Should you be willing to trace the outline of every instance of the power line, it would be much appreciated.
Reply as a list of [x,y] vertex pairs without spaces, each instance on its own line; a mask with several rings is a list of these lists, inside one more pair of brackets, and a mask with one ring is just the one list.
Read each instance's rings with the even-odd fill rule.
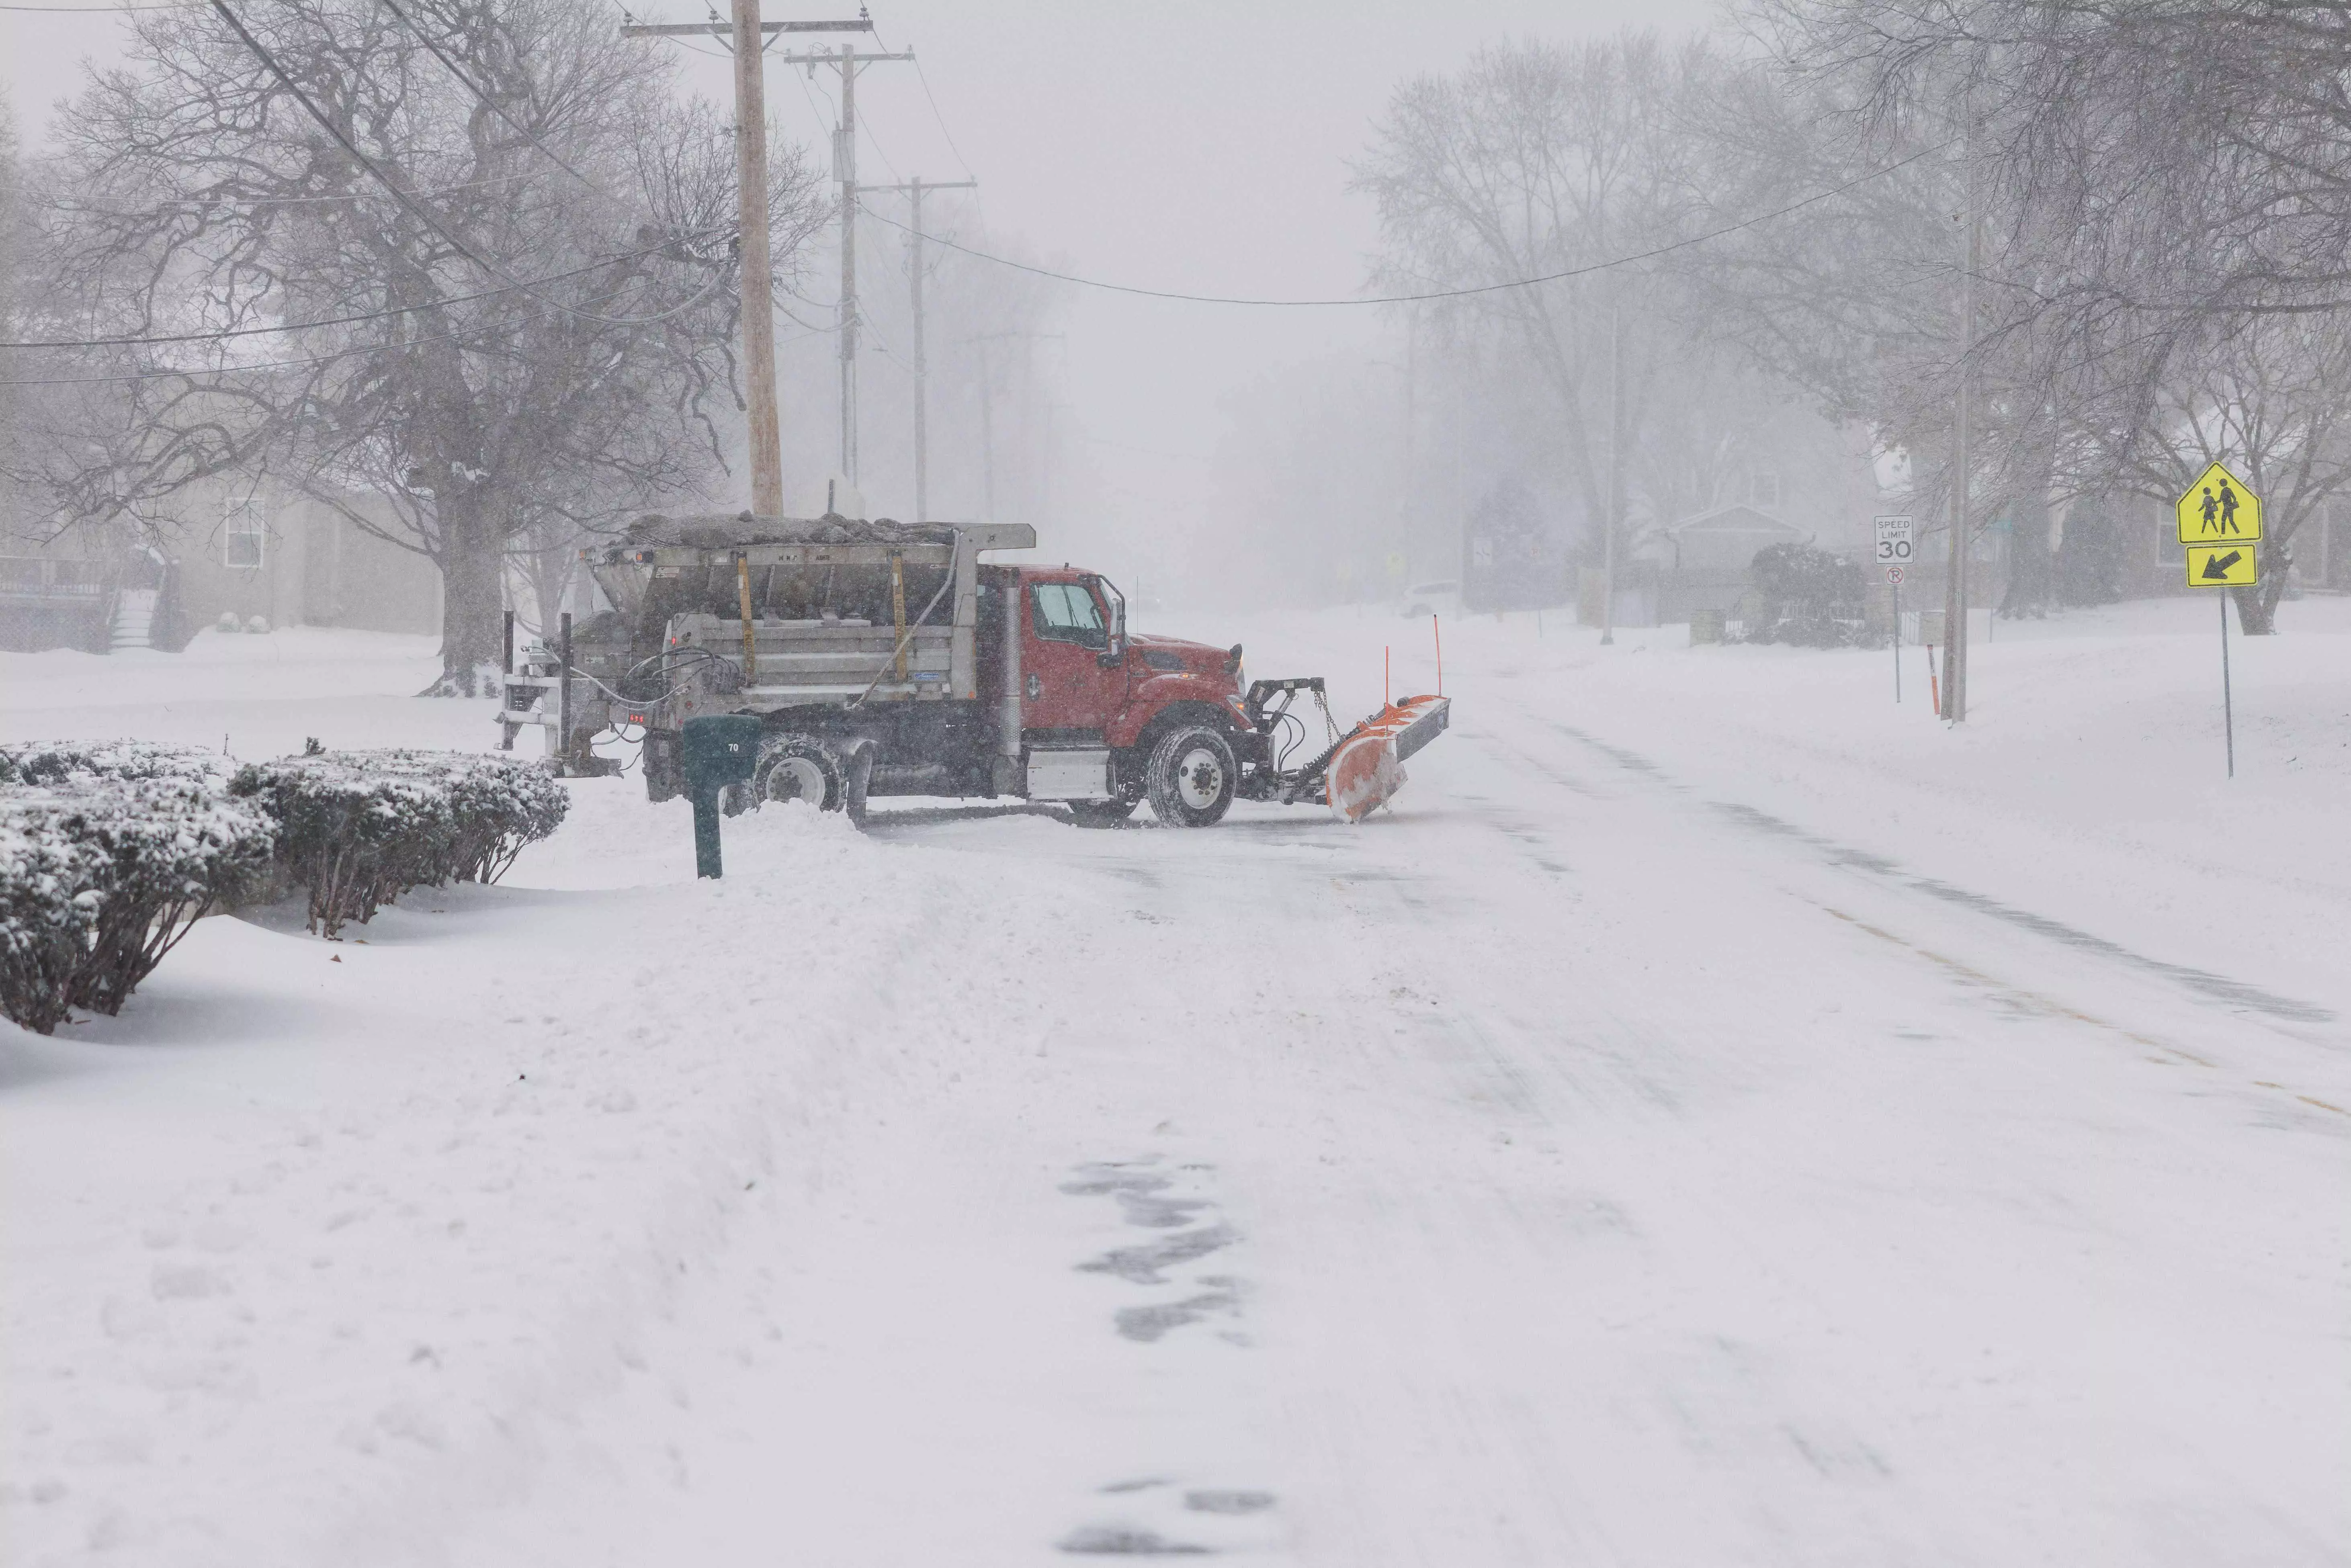
[[967,176],[976,179],[976,175],[961,153],[954,140],[922,68],[921,63],[917,58],[916,65],[918,81],[922,87],[944,138]]
[[[530,293],[532,286],[516,281],[509,274],[475,251],[467,243],[378,167],[294,80],[290,74],[240,21],[225,0],[208,0],[211,5],[319,125],[411,212],[475,265],[502,281]],[[606,325],[625,326],[653,324],[697,305],[716,281],[677,306],[645,317],[611,317],[578,309],[544,296],[533,295],[552,308],[568,315]]]
[[[1183,302],[1248,307],[1290,308],[1358,307],[1445,300],[1531,287],[1596,273],[1659,257],[1761,225],[1835,197],[1949,147],[1949,141],[1779,208],[1696,235],[1637,253],[1538,276],[1456,288],[1400,295],[1326,298],[1283,298],[1213,296],[1129,286],[1064,273],[984,252],[941,236],[930,236],[937,243],[974,257],[1055,280],[1112,292]],[[875,212],[874,219],[907,233],[907,226]]]
[[[816,96],[823,90],[813,86],[813,68],[811,67],[804,79],[799,80],[799,84],[820,134],[830,138],[835,127],[834,122],[827,120],[817,106]],[[831,94],[825,94],[827,103],[831,104]]]
[[277,325],[170,335],[68,340],[0,341],[0,350],[44,350],[155,346],[298,331],[318,328],[352,324],[418,312],[528,289],[537,285],[562,281],[593,272],[616,261],[632,259],[664,249],[673,244],[723,231],[715,228],[632,252],[622,253],[564,272],[469,294],[447,297],[426,302],[344,317]]
[[198,8],[201,2],[188,3],[177,3],[114,5],[81,6],[70,5],[35,5],[10,4],[0,5],[0,11],[32,13],[68,14],[84,13],[95,15]]
[[131,382],[153,380],[207,376],[310,366],[362,354],[389,352],[486,334],[496,328],[474,328],[393,343],[365,345],[309,358],[256,362],[249,364],[132,372],[100,376],[0,381],[0,387],[75,385]]
[[393,0],[381,0],[381,4],[402,23],[465,89],[538,151],[584,185],[609,197],[609,193],[553,151],[518,121],[478,85],[426,34],[423,28]]
[[[236,365],[133,372],[91,377],[47,378],[0,381],[0,387],[99,384],[238,373],[258,371],[306,367],[363,354],[395,352],[406,349],[486,335],[501,330],[503,324],[457,329],[448,332],[388,343],[362,345],[318,356]],[[813,327],[786,310],[777,312],[804,329],[779,341],[793,342],[838,331],[838,327]],[[396,311],[378,313],[383,317],[403,313]],[[363,320],[378,318],[363,317],[350,319]]]
[[[303,196],[193,196],[163,198],[163,207],[236,204],[264,206],[329,204],[359,200],[358,192]],[[516,173],[462,183],[417,193],[422,197],[435,196],[529,179],[529,173]],[[132,218],[162,215],[159,212],[139,212],[72,204],[57,204],[52,210],[95,215]]]
[[[363,345],[315,357],[235,365],[133,372],[92,377],[50,378],[0,381],[0,388],[120,383],[167,379],[182,379],[311,366],[364,354],[385,353],[488,334],[500,329],[496,327],[481,327],[382,344]],[[837,330],[831,328],[814,328],[780,340],[789,342]],[[807,326],[786,314],[796,325]]]

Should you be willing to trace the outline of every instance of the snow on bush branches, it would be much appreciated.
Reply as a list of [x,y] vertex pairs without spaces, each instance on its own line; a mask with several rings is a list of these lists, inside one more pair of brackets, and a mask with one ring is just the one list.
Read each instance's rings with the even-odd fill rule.
[[200,916],[262,884],[276,840],[275,826],[261,810],[226,796],[219,758],[181,748],[122,742],[87,746],[17,746],[0,748],[0,1013],[37,1032],[51,1032],[74,1006],[112,1015]]
[[50,1033],[77,1007],[111,1015],[203,914],[299,885],[308,890],[310,927],[330,936],[413,887],[457,880],[496,881],[524,846],[553,832],[569,800],[545,766],[504,758],[418,751],[322,752],[245,767],[204,750],[124,740],[0,745],[0,1013],[33,1030]]
[[331,936],[349,920],[369,921],[377,908],[413,888],[456,880],[496,882],[525,845],[550,835],[563,819],[569,799],[544,765],[476,754],[384,750],[361,752],[319,752],[241,768],[229,786],[234,796],[256,800],[279,824],[278,862],[287,878],[308,889],[310,927]]

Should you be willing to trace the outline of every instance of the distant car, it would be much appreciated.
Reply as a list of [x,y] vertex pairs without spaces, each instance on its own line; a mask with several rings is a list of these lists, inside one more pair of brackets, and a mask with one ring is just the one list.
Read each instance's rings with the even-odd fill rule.
[[1407,618],[1417,618],[1434,615],[1454,618],[1459,611],[1459,582],[1447,580],[1420,583],[1408,588],[1401,600],[1401,613]]

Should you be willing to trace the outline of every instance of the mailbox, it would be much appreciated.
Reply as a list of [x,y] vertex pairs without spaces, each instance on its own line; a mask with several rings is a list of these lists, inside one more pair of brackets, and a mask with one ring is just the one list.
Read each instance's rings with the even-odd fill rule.
[[758,761],[762,728],[758,716],[728,715],[689,718],[683,725],[681,759],[694,813],[698,876],[715,878],[722,876],[719,795],[725,788],[752,779]]
[[683,725],[682,765],[691,794],[715,793],[729,784],[749,781],[755,771],[762,729],[758,717],[731,715],[688,718]]

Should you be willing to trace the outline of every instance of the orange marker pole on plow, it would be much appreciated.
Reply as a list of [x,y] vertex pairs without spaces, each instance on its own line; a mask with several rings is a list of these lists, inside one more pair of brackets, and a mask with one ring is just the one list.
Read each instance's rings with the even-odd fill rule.
[[1444,731],[1449,724],[1449,703],[1441,694],[1441,638],[1438,644],[1439,693],[1395,699],[1392,695],[1392,649],[1384,649],[1384,708],[1358,726],[1334,747],[1323,762],[1325,800],[1336,817],[1357,823],[1387,800],[1407,779],[1401,764]]

